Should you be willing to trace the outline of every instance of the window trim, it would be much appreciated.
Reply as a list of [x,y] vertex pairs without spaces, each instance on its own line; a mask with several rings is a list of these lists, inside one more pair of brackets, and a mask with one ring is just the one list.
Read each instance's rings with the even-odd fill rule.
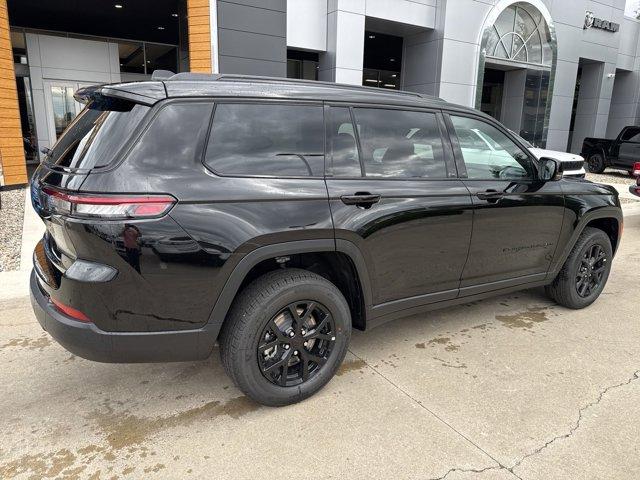
[[[218,177],[225,178],[250,178],[281,179],[316,180],[320,179],[324,180],[326,176],[327,164],[327,153],[326,134],[327,126],[326,111],[324,107],[324,102],[317,100],[279,99],[264,99],[249,97],[240,97],[236,98],[224,97],[216,97],[211,99],[214,104],[202,154],[201,163],[205,169]],[[217,108],[221,104],[250,104],[265,105],[312,106],[319,107],[322,113],[322,117],[324,137],[322,140],[323,150],[323,167],[321,175],[294,176],[280,175],[258,175],[224,174],[219,172],[210,165],[206,164],[206,153],[209,146]]]
[[[412,181],[436,181],[459,180],[458,169],[455,160],[455,156],[442,110],[434,107],[424,107],[417,105],[393,105],[374,103],[346,103],[332,101],[324,103],[330,108],[334,107],[339,108],[349,108],[351,115],[352,126],[355,132],[361,170],[361,176],[345,176],[335,177],[328,170],[328,165],[333,163],[326,160],[329,153],[325,153],[326,178],[334,180],[349,180]],[[439,130],[443,148],[443,157],[446,173],[446,177],[396,177],[366,176],[364,167],[360,137],[357,127],[354,108],[384,109],[391,110],[411,111],[423,113],[430,113],[435,115],[437,125]],[[327,143],[329,133],[327,129]]]
[[[445,123],[447,127],[453,148],[456,165],[459,173],[459,178],[468,181],[505,181],[534,182],[539,181],[539,165],[538,160],[520,140],[514,137],[508,129],[494,119],[489,119],[471,112],[450,110],[443,112]],[[488,124],[492,126],[502,133],[525,153],[533,165],[534,170],[531,172],[533,176],[521,179],[502,179],[488,178],[484,179],[476,178],[469,178],[459,140],[451,118],[453,116],[470,118]]]

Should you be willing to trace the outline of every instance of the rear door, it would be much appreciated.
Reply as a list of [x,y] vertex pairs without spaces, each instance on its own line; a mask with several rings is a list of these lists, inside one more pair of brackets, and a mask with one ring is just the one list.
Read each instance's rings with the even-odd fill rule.
[[365,258],[370,274],[375,316],[422,304],[456,297],[461,273],[468,254],[472,221],[472,205],[469,193],[462,182],[457,178],[450,145],[446,138],[440,112],[382,107],[333,105],[327,108],[327,185],[336,238],[350,241],[357,246]]

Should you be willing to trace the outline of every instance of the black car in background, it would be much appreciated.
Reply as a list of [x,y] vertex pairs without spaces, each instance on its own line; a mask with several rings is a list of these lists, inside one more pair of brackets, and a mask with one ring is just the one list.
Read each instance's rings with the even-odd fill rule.
[[[31,288],[33,308],[41,325],[66,349],[85,358],[107,362],[185,361],[208,358],[218,341],[225,370],[242,391],[264,405],[286,405],[311,396],[331,379],[346,354],[352,328],[363,330],[396,318],[543,284],[552,298],[568,308],[584,308],[596,300],[605,286],[622,230],[622,214],[615,189],[584,181],[563,179],[557,160],[535,158],[518,138],[485,114],[418,94],[300,81],[226,75],[179,74],[167,79],[87,88],[77,95],[87,106],[67,130],[31,179],[33,206],[46,224],[46,233],[35,250]],[[491,150],[477,144],[470,132],[480,132],[493,143]]]
[[619,134],[615,139],[589,138],[584,138],[582,149],[581,156],[586,159],[588,170],[592,173],[601,173],[608,167],[618,168],[628,171],[632,176],[634,164],[640,160],[640,127],[636,126],[628,126],[623,128]]

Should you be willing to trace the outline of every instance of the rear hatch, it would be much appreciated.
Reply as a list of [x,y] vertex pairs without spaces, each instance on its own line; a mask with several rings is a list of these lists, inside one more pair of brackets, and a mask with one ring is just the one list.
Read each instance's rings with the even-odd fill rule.
[[36,249],[34,261],[37,271],[49,273],[41,276],[50,286],[57,288],[55,271],[63,271],[75,260],[76,252],[68,228],[71,220],[64,210],[64,198],[59,195],[67,195],[83,191],[83,184],[91,173],[109,171],[122,157],[132,136],[150,110],[149,102],[133,101],[127,98],[119,98],[106,95],[102,92],[106,87],[79,90],[76,98],[86,103],[86,107],[82,111],[64,132],[52,149],[48,151],[42,163],[35,173],[31,181],[31,199],[34,208],[45,224],[46,232],[41,245]]

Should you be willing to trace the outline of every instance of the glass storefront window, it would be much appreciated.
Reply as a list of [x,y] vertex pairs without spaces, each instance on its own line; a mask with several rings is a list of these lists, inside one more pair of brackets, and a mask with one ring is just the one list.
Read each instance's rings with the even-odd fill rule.
[[175,72],[177,71],[177,49],[175,46],[149,43],[145,43],[146,72],[149,76],[156,70],[167,70]]
[[118,41],[118,46],[120,62],[120,72],[126,73],[146,75],[150,75],[156,70],[169,70],[175,72],[177,71],[178,55],[177,47],[173,45],[156,44],[147,42]]
[[144,74],[145,72],[144,47],[141,42],[119,42],[118,45],[120,68],[120,72]]
[[318,80],[318,62],[307,60],[287,59],[287,78],[311,80]]
[[549,29],[543,16],[536,10],[522,3],[517,3],[508,7],[499,15],[491,29],[486,46],[487,57],[492,58],[527,64],[543,65],[547,66],[551,64],[552,59],[550,46]]
[[73,121],[77,113],[76,103],[73,96],[74,95],[74,91],[72,87],[64,86],[51,86],[51,95],[56,137],[58,139],[68,125]]
[[301,51],[293,49],[289,49],[287,52],[287,78],[311,80],[318,80],[319,60],[319,55],[314,52]]
[[363,85],[389,89],[400,90],[400,73],[398,72],[385,70],[363,69]]

